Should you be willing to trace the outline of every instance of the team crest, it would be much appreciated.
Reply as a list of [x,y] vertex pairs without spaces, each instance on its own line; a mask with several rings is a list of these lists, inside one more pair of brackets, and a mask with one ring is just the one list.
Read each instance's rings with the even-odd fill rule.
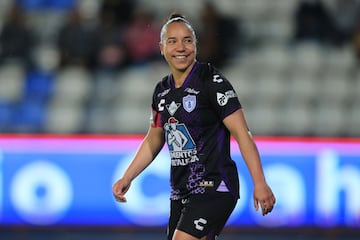
[[190,113],[191,112],[195,109],[196,105],[196,96],[194,95],[188,95],[184,97],[183,98],[183,106],[186,111]]

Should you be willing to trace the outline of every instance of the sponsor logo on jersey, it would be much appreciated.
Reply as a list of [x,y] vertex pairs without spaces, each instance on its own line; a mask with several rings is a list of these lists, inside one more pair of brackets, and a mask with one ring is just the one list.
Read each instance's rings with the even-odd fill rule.
[[233,98],[237,97],[236,92],[235,94],[234,90],[230,90],[224,93],[221,93],[217,92],[217,101],[220,106],[224,106],[229,102],[227,101],[231,98]]
[[176,103],[173,101],[172,100],[171,104],[166,105],[166,107],[170,115],[173,116],[177,110],[180,106],[181,105],[180,103]]
[[204,180],[204,181],[199,182],[199,186],[202,187],[214,187],[214,182],[212,181],[208,181]]
[[184,91],[188,93],[197,95],[201,92],[192,88],[186,88]]
[[171,88],[167,89],[160,93],[158,93],[157,97],[163,97],[169,93],[171,89],[169,89]]
[[181,123],[174,117],[170,117],[167,123],[164,124],[165,136],[166,141],[169,149],[171,160],[171,166],[185,166],[191,163],[199,161],[197,154],[196,146],[185,125]]
[[191,112],[195,109],[196,105],[196,96],[194,95],[188,95],[184,97],[183,98],[183,106],[186,111],[190,113]]

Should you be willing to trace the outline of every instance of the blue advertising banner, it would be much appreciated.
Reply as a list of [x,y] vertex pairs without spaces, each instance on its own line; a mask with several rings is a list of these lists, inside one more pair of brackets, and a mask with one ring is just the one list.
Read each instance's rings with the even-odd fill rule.
[[[75,136],[71,137],[38,135],[20,137],[8,135],[0,137],[0,226],[11,225],[49,226],[66,225],[87,225],[146,226],[153,227],[166,225],[169,211],[169,174],[170,162],[167,149],[163,150],[149,167],[134,180],[127,195],[128,203],[117,203],[112,196],[112,185],[122,174],[130,162],[141,141],[142,136]],[[341,226],[346,227],[360,227],[360,139],[271,138],[256,138],[263,164],[266,177],[277,198],[276,206],[271,214],[264,217],[254,210],[252,196],[253,184],[234,140],[232,144],[232,155],[237,164],[240,176],[241,198],[228,223],[233,226],[298,227],[310,226],[321,227]]]

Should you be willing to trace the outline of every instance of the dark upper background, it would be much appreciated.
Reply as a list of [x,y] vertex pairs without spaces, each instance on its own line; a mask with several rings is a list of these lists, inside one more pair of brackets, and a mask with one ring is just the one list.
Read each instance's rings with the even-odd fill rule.
[[358,67],[360,56],[360,41],[359,0],[270,0],[231,0],[221,1],[103,0],[96,1],[80,0],[2,0],[0,4],[0,133],[109,133],[144,134],[148,127],[151,96],[154,84],[169,71],[158,50],[159,31],[164,19],[173,11],[179,11],[186,15],[196,28],[198,40],[199,60],[211,62],[223,71],[234,86],[244,107],[250,127],[255,135],[360,137],[360,79]]

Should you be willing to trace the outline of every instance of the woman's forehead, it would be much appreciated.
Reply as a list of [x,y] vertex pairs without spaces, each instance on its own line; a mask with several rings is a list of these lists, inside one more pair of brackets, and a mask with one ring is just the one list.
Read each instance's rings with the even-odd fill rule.
[[172,22],[174,23],[170,23],[167,28],[167,36],[174,35],[188,35],[193,37],[192,34],[192,32],[186,24],[182,22]]

